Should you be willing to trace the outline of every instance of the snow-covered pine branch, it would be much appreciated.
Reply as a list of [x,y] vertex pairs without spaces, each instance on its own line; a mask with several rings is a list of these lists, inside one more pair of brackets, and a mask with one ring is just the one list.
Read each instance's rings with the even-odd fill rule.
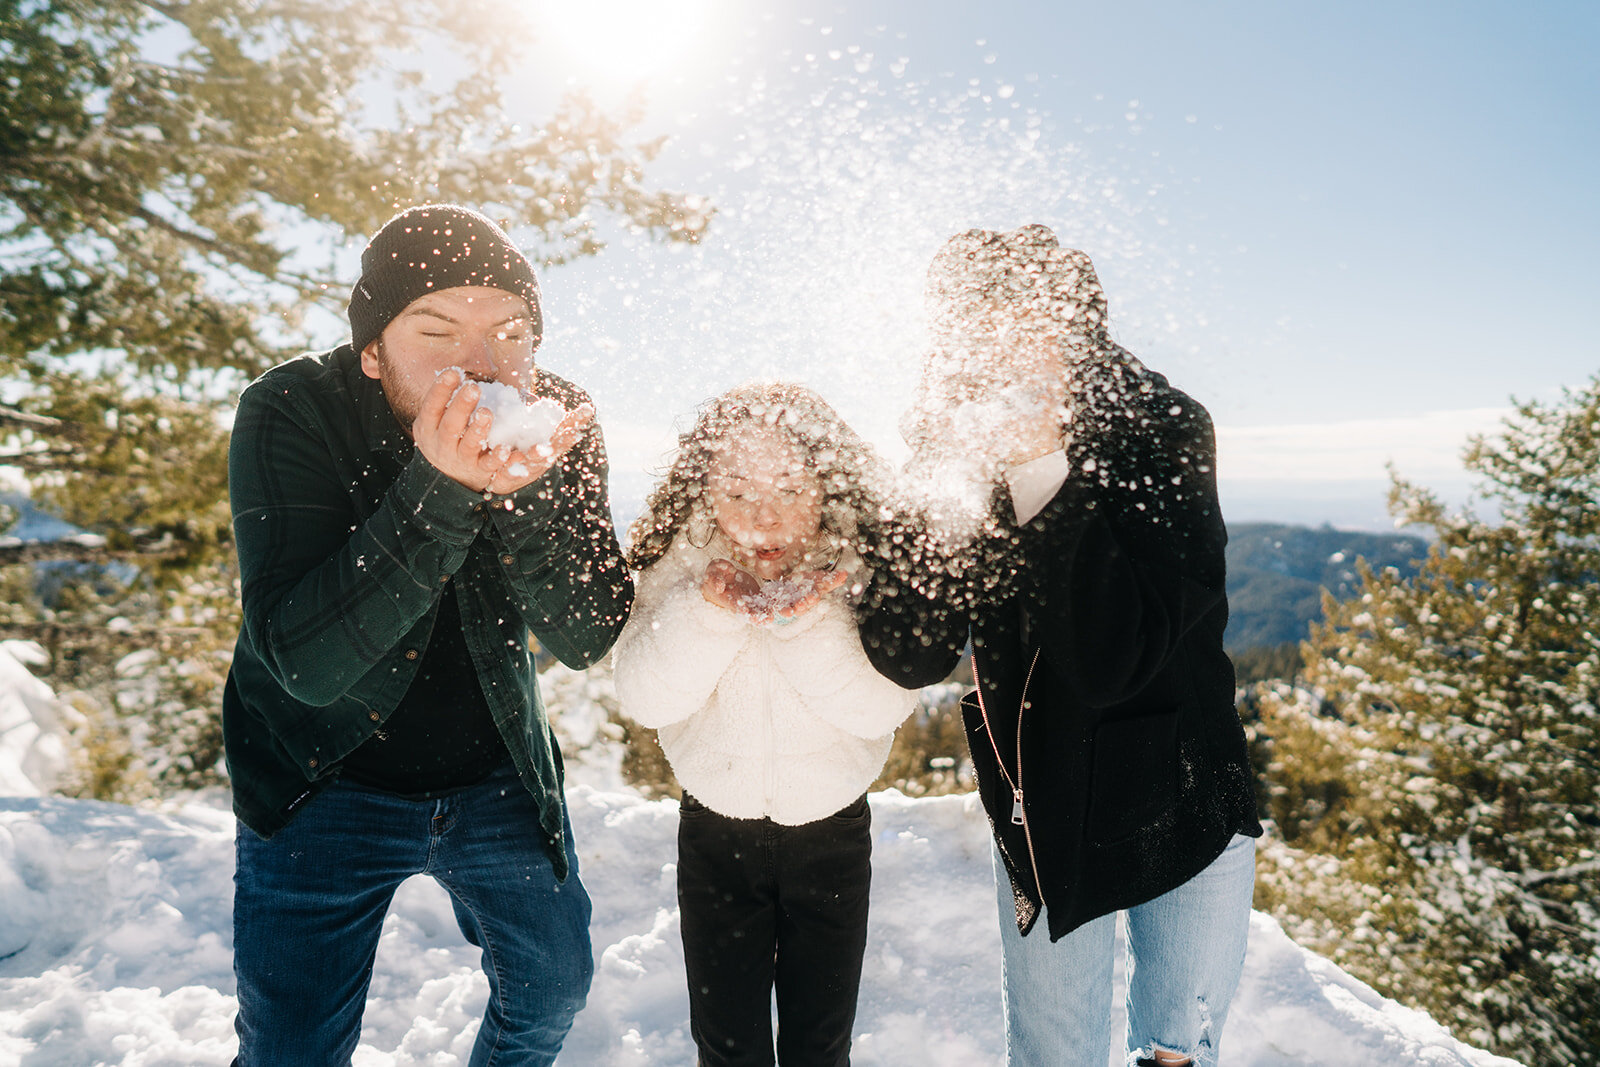
[[1583,877],[1600,874],[1600,860],[1594,860],[1549,871],[1539,871],[1525,872],[1517,877],[1523,888],[1532,888],[1553,883],[1574,881]]

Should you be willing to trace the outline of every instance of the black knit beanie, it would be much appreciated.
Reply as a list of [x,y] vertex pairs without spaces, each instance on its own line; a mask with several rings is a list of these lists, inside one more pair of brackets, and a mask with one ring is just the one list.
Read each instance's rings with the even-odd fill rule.
[[352,346],[358,353],[381,334],[384,328],[413,301],[429,292],[461,286],[481,286],[499,289],[524,298],[531,312],[530,326],[536,344],[543,333],[538,284],[531,263],[513,244],[506,232],[484,215],[464,207],[452,205],[424,205],[403,210],[383,226],[361,254],[361,278],[354,285],[348,307]]

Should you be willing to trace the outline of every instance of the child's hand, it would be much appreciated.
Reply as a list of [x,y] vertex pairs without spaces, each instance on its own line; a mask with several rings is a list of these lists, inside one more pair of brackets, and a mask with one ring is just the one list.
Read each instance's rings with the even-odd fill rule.
[[797,572],[787,580],[802,591],[778,606],[774,613],[778,618],[792,619],[815,608],[827,594],[842,586],[848,580],[845,572],[837,570]]
[[760,584],[754,576],[740,569],[728,560],[719,558],[711,561],[707,566],[701,589],[703,598],[712,604],[729,611],[745,611],[745,599],[760,594]]

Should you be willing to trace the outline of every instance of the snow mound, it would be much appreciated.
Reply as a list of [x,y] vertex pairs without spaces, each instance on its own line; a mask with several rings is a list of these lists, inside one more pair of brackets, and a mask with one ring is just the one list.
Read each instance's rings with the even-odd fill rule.
[[[234,983],[231,968],[232,820],[222,795],[205,795],[180,806],[152,809],[55,798],[0,798],[0,1056],[0,1064],[54,1067],[228,1064],[233,1052]],[[972,795],[911,799],[891,790],[871,796],[875,834],[873,906],[853,1061],[866,1067],[998,1067],[1002,1058],[997,927],[986,821]],[[559,1062],[570,1067],[649,1067],[692,1063],[675,896],[676,805],[580,785],[569,791],[584,880],[594,899],[595,983]],[[1245,976],[1225,1033],[1223,1062],[1231,1067],[1286,1064],[1510,1067],[1512,1062],[1462,1045],[1425,1016],[1384,999],[1328,962],[1293,945],[1272,919],[1255,915]],[[416,878],[401,887],[384,930],[356,1067],[434,1067],[465,1062],[487,994],[476,955],[457,931],[448,898],[433,882]]]
[[50,791],[68,762],[62,726],[54,693],[48,685],[33,676],[28,668],[44,662],[46,653],[38,644],[30,641],[0,640],[0,795],[35,796]]
[[491,411],[492,419],[485,443],[489,449],[506,448],[531,453],[536,449],[547,445],[567,411],[557,402],[547,398],[528,400],[515,387],[495,382],[479,383],[480,395],[477,407]]

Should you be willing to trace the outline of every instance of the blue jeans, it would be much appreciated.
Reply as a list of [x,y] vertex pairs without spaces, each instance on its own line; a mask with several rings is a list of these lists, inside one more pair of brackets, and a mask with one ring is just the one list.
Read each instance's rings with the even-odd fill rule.
[[[1127,1063],[1161,1049],[1188,1055],[1196,1065],[1215,1065],[1228,1007],[1242,972],[1253,896],[1255,839],[1237,834],[1221,855],[1195,877],[1170,892],[1126,911]],[[1091,921],[1052,944],[1043,916],[1026,938],[1017,931],[1012,891],[1003,866],[996,860],[1003,963],[1003,990],[1009,1067],[1106,1067],[1110,1054],[1115,912]]]
[[289,825],[267,841],[242,825],[237,829],[234,916],[240,1052],[234,1067],[328,1067],[348,1065],[359,1040],[361,1019],[385,913],[399,884],[413,874],[428,873],[450,893],[460,930],[481,951],[490,997],[470,1061],[471,1067],[551,1064],[587,995],[594,968],[589,933],[591,902],[578,876],[570,825],[565,830],[571,874],[559,884],[539,832],[537,807],[509,763],[480,784],[438,799],[417,801],[337,782],[312,799]]

